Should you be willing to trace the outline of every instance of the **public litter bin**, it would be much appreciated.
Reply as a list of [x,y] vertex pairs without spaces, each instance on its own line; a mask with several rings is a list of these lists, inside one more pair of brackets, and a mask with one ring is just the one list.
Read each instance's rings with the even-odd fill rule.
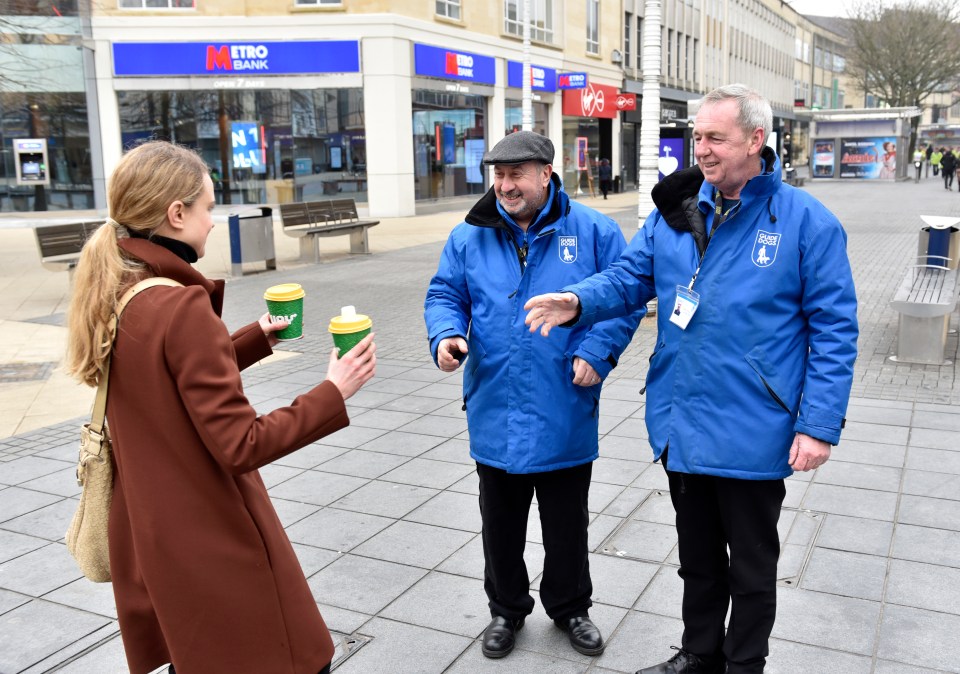
[[953,270],[957,269],[960,256],[960,237],[958,227],[954,226],[959,223],[960,219],[952,217],[930,216],[920,216],[929,225],[920,229],[918,244],[918,255],[926,265],[941,266]]
[[266,269],[276,269],[276,260],[272,213],[272,207],[257,207],[241,213],[230,215],[228,220],[232,274],[239,277],[243,274],[242,263],[257,262],[266,262]]

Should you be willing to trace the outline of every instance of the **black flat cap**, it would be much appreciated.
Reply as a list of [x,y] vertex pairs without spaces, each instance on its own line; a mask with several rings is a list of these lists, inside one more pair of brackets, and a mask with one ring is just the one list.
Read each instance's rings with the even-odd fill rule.
[[483,165],[508,164],[519,164],[531,161],[537,161],[546,164],[553,164],[555,153],[554,145],[549,138],[531,131],[522,130],[507,135],[485,154],[482,161]]

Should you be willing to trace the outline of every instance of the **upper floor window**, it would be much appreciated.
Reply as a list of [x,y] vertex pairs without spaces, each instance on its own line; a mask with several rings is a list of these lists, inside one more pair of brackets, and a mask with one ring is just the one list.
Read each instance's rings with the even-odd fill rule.
[[[554,34],[553,21],[553,0],[530,0],[530,36],[533,40],[545,43],[553,43]],[[522,37],[523,31],[522,0],[504,0],[504,31],[508,34]]]
[[196,0],[119,0],[119,8],[146,9],[177,9],[181,8],[192,9],[196,9]]
[[456,20],[461,20],[461,0],[436,0],[436,14],[445,17]]
[[586,53],[595,55],[600,53],[599,34],[599,0],[587,0],[586,33]]
[[632,39],[632,14],[629,12],[625,12],[624,17],[624,43],[623,62],[626,67],[631,67],[632,63],[631,41]]
[[295,0],[295,5],[298,6],[310,7],[323,6],[338,6],[342,4],[342,0]]

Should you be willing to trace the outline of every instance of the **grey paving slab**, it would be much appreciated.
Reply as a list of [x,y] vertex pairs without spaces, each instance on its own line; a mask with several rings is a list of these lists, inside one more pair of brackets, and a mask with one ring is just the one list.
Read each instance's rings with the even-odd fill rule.
[[393,520],[386,517],[327,507],[299,521],[288,528],[287,533],[291,541],[339,552],[347,552],[392,524]]
[[628,520],[607,542],[608,552],[612,554],[622,554],[627,557],[640,560],[660,563],[664,561],[677,542],[676,532],[673,526],[653,523],[636,520]]
[[371,481],[333,504],[336,508],[395,518],[402,518],[438,493],[435,489],[381,481]]
[[811,482],[798,479],[793,475],[785,480],[785,496],[782,507],[789,508],[799,508],[805,496]]
[[670,648],[671,644],[679,646],[683,627],[682,622],[678,619],[636,611],[631,611],[624,617],[611,644],[596,661],[599,666],[621,672],[632,672],[642,667],[649,667],[664,661],[676,654]]
[[405,520],[476,533],[481,532],[482,524],[477,496],[448,491],[444,491],[437,494],[428,501],[405,516]]
[[283,499],[273,496],[271,498],[275,511],[284,527],[288,527],[319,510],[321,506]]
[[380,613],[383,617],[472,638],[477,637],[491,621],[482,582],[471,578],[434,571],[421,579]]
[[[447,404],[446,400],[434,397],[428,397],[417,395],[405,395],[383,405],[380,409],[421,414],[427,414],[431,413]],[[416,382],[411,382],[411,385],[417,385]]]
[[668,491],[668,481],[665,471],[660,463],[649,463],[644,469],[640,476],[632,482],[630,486],[653,491]]
[[462,385],[459,383],[453,383],[435,382],[418,390],[418,395],[425,397],[429,397],[436,398],[447,401],[460,400],[462,397]]
[[0,564],[42,547],[49,545],[49,541],[33,536],[4,530],[0,528]]
[[61,471],[69,467],[64,462],[51,459],[32,456],[24,456],[5,463],[0,471],[0,484],[15,486],[42,476]]
[[891,557],[901,559],[940,565],[948,567],[960,568],[960,532],[900,524],[894,533]]
[[492,660],[482,655],[479,643],[476,643],[445,671],[451,674],[495,673],[534,672],[549,672],[553,674],[581,674],[590,670],[589,665],[565,659],[560,654],[546,654],[534,652],[524,648],[526,627],[518,634],[518,646],[509,656],[500,660]]
[[588,494],[588,510],[592,513],[599,513],[604,511],[626,488],[621,485],[616,485],[594,481],[590,486]]
[[912,426],[916,429],[931,429],[956,432],[960,432],[960,414],[955,411],[944,411],[942,405],[934,410],[928,409],[924,409],[918,404],[912,420]]
[[367,479],[313,470],[308,470],[292,478],[273,488],[271,493],[276,497],[315,505],[328,505],[340,498],[363,487],[367,483]]
[[369,479],[377,478],[409,460],[409,458],[399,455],[360,449],[355,449],[344,453],[322,464],[322,470],[326,472],[340,474]]
[[385,434],[387,432],[382,429],[366,428],[355,426],[348,426],[318,441],[319,444],[330,445],[337,447],[352,448],[360,447]]
[[764,672],[766,674],[795,674],[799,673],[834,674],[869,674],[873,671],[871,658],[816,647],[805,644],[778,639],[770,639],[770,652]]
[[659,569],[659,565],[603,554],[589,554],[590,572],[594,590],[592,596],[593,602],[626,608],[632,608]]
[[889,552],[894,528],[893,523],[878,520],[845,516],[834,514],[828,514],[818,533],[817,545],[821,547],[875,555],[886,556]]
[[435,414],[425,415],[401,427],[404,432],[427,435],[440,436],[444,438],[449,438],[467,430],[467,423],[465,418],[451,417],[442,416]]
[[38,597],[74,581],[83,576],[64,545],[51,543],[46,546],[20,556],[0,565],[0,587],[34,597]]
[[623,436],[634,439],[640,447],[648,447],[646,424],[642,419],[632,418],[628,418],[615,426],[608,435]]
[[305,469],[277,464],[269,464],[259,469],[260,476],[267,488],[269,489],[298,475],[303,473]]
[[0,589],[0,616],[17,607],[27,603],[32,600],[30,596],[6,590]]
[[831,460],[836,460],[848,462],[899,468],[905,466],[906,444],[889,444],[874,442],[853,440],[843,437],[839,445],[834,448],[831,455]]
[[[575,651],[570,644],[567,633],[558,628],[540,607],[539,597],[535,595],[538,606],[532,615],[528,617],[521,633],[522,641],[518,639],[518,647],[544,655],[553,656],[587,665],[597,663],[600,659],[595,656],[586,656]],[[612,606],[595,602],[589,611],[590,617],[606,640],[608,650],[616,647],[616,639],[612,636],[628,612],[625,608]]]
[[601,457],[594,462],[592,473],[592,481],[624,486],[630,485],[646,469],[646,464],[634,461]]
[[908,524],[960,531],[960,502],[948,500],[909,495],[902,495],[898,518],[898,522]]
[[23,482],[19,485],[24,488],[66,497],[79,496],[82,488],[77,484],[76,475],[76,464],[67,466],[63,469],[37,478]]
[[0,490],[0,526],[4,526],[5,522],[9,521],[23,514],[31,512],[61,500],[56,495],[38,492],[17,487],[10,487]]
[[960,442],[957,431],[952,429],[943,429],[913,428],[910,434],[910,438],[909,443],[910,447],[922,447],[955,451],[960,451]]
[[[422,382],[399,378],[383,379],[378,378],[369,382],[364,386],[363,390],[390,394],[407,395],[413,393],[426,385]],[[378,362],[377,367],[378,376],[382,367]]]
[[112,583],[94,583],[84,578],[80,578],[43,595],[44,599],[60,605],[64,605],[112,619],[117,619],[117,614]]
[[923,667],[917,667],[900,663],[884,660],[877,660],[874,674],[942,674],[948,670],[935,669]]
[[912,406],[908,404],[902,404],[896,408],[888,407],[880,407],[872,405],[864,405],[860,399],[855,399],[848,405],[846,417],[848,423],[854,422],[900,426],[910,426],[913,414]]
[[645,441],[623,436],[607,434],[600,439],[599,444],[600,456],[605,458],[649,461],[652,456],[649,447]]
[[359,408],[375,408],[397,399],[400,394],[374,391],[369,391],[364,389],[358,392],[351,397],[349,401],[351,406]]
[[601,400],[599,408],[600,414],[610,416],[624,418],[632,416],[642,408],[642,403],[638,401],[626,401],[601,397]]
[[960,452],[953,451],[918,447],[911,447],[906,459],[906,466],[910,469],[953,474],[960,475]]
[[[75,641],[96,630],[108,625],[111,621],[107,618],[46,601],[35,599],[0,616],[0,672],[19,672],[67,647]],[[37,629],[37,627],[55,625],[57,629]]]
[[815,483],[854,487],[882,491],[897,492],[900,488],[902,469],[898,468],[845,462],[831,460],[816,470]]
[[633,607],[636,611],[679,619],[681,618],[681,612],[683,589],[683,583],[678,574],[678,567],[662,565],[643,591]]
[[819,484],[811,484],[802,503],[803,508],[827,513],[892,521],[896,510],[897,494],[856,488]]
[[456,483],[450,486],[448,490],[456,492],[479,496],[479,475],[474,471],[473,473],[469,474]]
[[52,541],[62,540],[73,516],[77,509],[78,501],[71,499],[64,499],[2,523],[2,528],[12,531],[34,535]]
[[960,475],[907,469],[904,473],[904,482],[901,491],[906,494],[921,495],[937,498],[956,500],[960,500]]
[[626,517],[631,513],[651,494],[650,490],[627,487],[620,490],[618,494],[607,506],[602,512],[607,515],[617,517]]
[[883,557],[815,547],[804,572],[800,585],[802,589],[878,601],[882,600],[887,568],[887,558]]
[[339,632],[343,634],[352,634],[362,630],[364,625],[372,619],[370,615],[324,604],[318,602],[318,607],[325,622],[329,630]]
[[636,512],[632,515],[633,519],[640,520],[673,526],[676,520],[676,514],[669,493],[658,491],[656,492],[651,492]]
[[305,469],[313,468],[348,451],[347,448],[314,443],[274,461],[274,464],[288,466]]
[[363,627],[363,633],[374,638],[370,642],[345,661],[337,669],[338,674],[369,674],[373,672],[404,674],[435,674],[443,671],[461,655],[473,642],[468,638],[404,623],[376,618]]
[[291,543],[296,554],[304,574],[308,578],[337,559],[340,553],[334,551],[297,543]]
[[394,431],[380,436],[362,445],[363,449],[409,457],[416,457],[444,442],[444,438],[432,435]]
[[[960,657],[960,641],[956,637],[960,632],[960,616],[889,604],[884,611],[880,632],[877,656],[882,659],[919,667],[926,667],[956,673]],[[889,665],[886,671],[899,671]]]
[[960,615],[960,569],[897,559],[892,559],[890,563],[886,594],[885,598],[888,603]]
[[414,458],[379,477],[381,480],[437,489],[444,489],[458,481],[475,470],[475,466],[420,458]]
[[863,655],[872,655],[876,641],[876,626],[880,618],[880,603],[853,598],[797,589],[777,588],[777,620],[771,636],[825,648]]
[[854,440],[892,444],[907,444],[910,428],[906,426],[877,423],[871,423],[852,421],[848,421],[843,432],[843,439],[848,440]]
[[426,574],[426,570],[385,561],[361,557],[346,553],[307,580],[315,597],[319,602],[371,615],[379,612]]
[[57,670],[58,674],[129,674],[122,641],[119,635],[109,639],[94,650],[83,655]]
[[421,455],[421,458],[443,461],[468,465],[475,467],[475,461],[470,455],[470,448],[468,440],[458,439],[450,439],[437,446]]
[[601,514],[593,515],[588,527],[588,549],[591,551],[599,551],[606,541],[616,528],[622,524],[624,519]]
[[356,426],[374,428],[386,430],[394,430],[423,416],[417,413],[392,410],[378,409],[370,409],[358,415],[351,416],[351,424]]
[[429,569],[434,568],[474,537],[472,533],[413,522],[398,521],[353,549],[353,554]]

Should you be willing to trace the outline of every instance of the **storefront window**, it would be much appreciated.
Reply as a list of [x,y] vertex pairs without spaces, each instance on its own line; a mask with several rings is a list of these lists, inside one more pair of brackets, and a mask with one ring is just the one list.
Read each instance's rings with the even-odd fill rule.
[[0,137],[4,156],[0,164],[0,211],[27,211],[38,210],[35,186],[17,186],[12,147],[14,138],[42,138],[47,139],[50,185],[44,189],[43,198],[49,210],[94,208],[89,136],[85,96],[81,93],[6,93],[0,93]]
[[[522,129],[522,101],[508,98],[505,102],[505,128],[507,134]],[[542,135],[548,135],[547,123],[548,109],[547,104],[540,102],[532,102],[533,121],[532,130]]]
[[125,148],[149,138],[163,138],[198,149],[210,168],[219,203],[277,203],[318,199],[342,193],[359,201],[367,201],[365,134],[362,91],[358,89],[319,89],[307,90],[119,92],[122,140]]
[[596,119],[565,117],[563,123],[563,180],[567,193],[574,196],[582,194],[599,193],[599,185],[597,175],[597,169],[599,162],[599,143],[600,139],[599,124]]
[[482,169],[481,160],[486,148],[485,127],[486,99],[481,96],[426,90],[413,90],[413,128],[415,191],[416,199],[432,199],[483,193],[486,189],[485,173]]

